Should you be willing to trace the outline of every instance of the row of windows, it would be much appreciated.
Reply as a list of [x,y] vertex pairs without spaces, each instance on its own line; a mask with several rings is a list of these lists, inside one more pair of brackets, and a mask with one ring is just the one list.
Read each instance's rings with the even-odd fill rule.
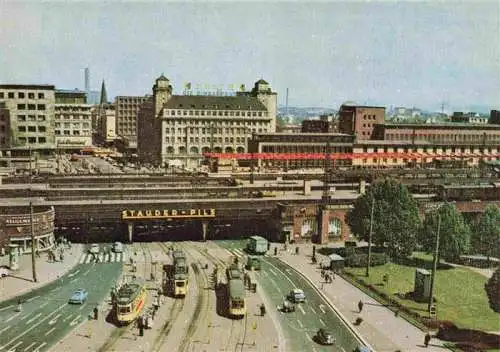
[[46,108],[45,104],[17,104],[17,109],[20,110],[45,110]]
[[224,116],[235,116],[260,117],[264,116],[262,111],[258,112],[254,111],[253,112],[247,111],[248,112],[242,111],[208,111],[200,110],[202,111],[196,110],[177,110],[177,112],[174,110],[167,110],[166,116]]
[[479,134],[442,134],[444,133],[436,134],[425,134],[417,133],[414,135],[411,133],[399,133],[401,134],[386,133],[386,140],[411,140],[414,138],[418,140],[441,141],[481,141],[486,140],[500,140],[500,133],[496,134],[488,134],[484,135],[483,133]]
[[190,121],[176,120],[166,120],[165,123],[167,125],[180,125],[182,126],[188,124],[197,126],[199,125],[208,127],[213,126],[265,126],[269,125],[269,122],[255,121],[223,121],[201,120]]
[[[46,126],[22,126],[18,126],[18,132],[37,132],[44,133],[46,132]],[[36,128],[38,127],[38,129]]]
[[[218,142],[222,143],[223,139],[225,143],[246,143],[246,142],[244,138],[236,137],[237,138],[229,137],[224,137],[226,138],[218,137],[213,137],[213,141],[211,137],[189,137],[189,142],[192,143],[197,143],[201,142],[203,143]],[[165,142],[168,143],[176,143],[174,142],[181,143],[186,143],[187,141],[187,137],[165,137]]]
[[17,121],[19,122],[32,121],[30,122],[37,121],[46,121],[46,116],[44,115],[17,115]]
[[376,115],[370,115],[364,114],[363,116],[363,120],[376,120]]
[[[188,133],[193,134],[224,134],[222,133],[229,134],[238,134],[264,133],[268,130],[260,128],[258,129],[254,128],[250,129],[236,128],[204,128],[192,127],[188,128],[180,127],[176,129],[178,134],[184,134]],[[166,134],[175,134],[176,130],[175,128],[166,128],[165,131]]]
[[[63,123],[63,125],[64,128],[71,128],[69,127],[76,128],[80,128],[81,125],[82,127],[83,128],[89,128],[90,124],[88,122],[80,124],[81,123],[76,122],[72,123],[67,122]],[[61,127],[61,123],[56,122],[55,125],[56,128],[60,128]]]
[[[282,145],[284,146],[276,145],[262,145],[262,152],[265,153],[325,153],[327,147],[321,146],[298,146],[290,145],[292,146]],[[350,147],[330,147],[330,153],[352,153],[352,148]]]
[[[417,149],[405,147],[406,148],[390,148],[386,147],[382,148],[373,148],[363,147],[363,153],[376,152],[392,153],[393,152],[414,153],[418,153]],[[447,147],[443,148],[433,147],[427,147],[422,149],[421,147],[422,153],[432,153],[436,154],[439,150],[442,154],[449,151],[452,153],[465,153],[470,151],[470,149],[463,147],[459,148],[453,147],[451,148]],[[481,153],[492,153],[494,149],[490,148],[484,148],[476,148]]]
[[42,144],[47,142],[46,139],[46,137],[19,137],[18,140],[20,144],[36,144],[38,139],[38,143]]
[[[36,97],[37,95],[38,99],[44,99],[45,97],[44,93],[38,93],[30,92],[28,93],[27,94],[27,98],[30,99],[35,99],[35,95]],[[26,97],[26,93],[24,92],[17,92],[17,95],[18,99],[25,99]],[[7,94],[7,98],[11,99],[15,99],[15,92],[8,92]],[[5,95],[6,96],[4,92],[0,92],[0,99],[5,99]]]
[[64,105],[56,105],[55,109],[57,113],[61,111],[64,112],[70,111],[73,112],[90,112],[92,108],[84,106]]
[[[371,160],[372,163],[387,163],[389,162],[387,158],[379,158],[367,159],[365,158],[361,160],[363,161],[361,162],[365,164],[368,163],[368,160]],[[398,160],[403,162],[404,163],[408,163],[410,159],[405,158],[401,159],[393,158],[391,159],[392,163],[398,163]],[[423,158],[422,157],[421,162],[425,163],[432,162],[434,158]],[[487,158],[482,157],[481,159],[484,160],[489,160],[493,161],[498,159],[491,157],[485,157]]]
[[[180,146],[176,149],[174,146],[168,146],[165,150],[167,154],[175,154],[177,149],[178,154],[186,154],[188,149],[184,146]],[[220,146],[213,147],[213,152],[220,153],[223,151],[227,153],[233,153],[236,150],[232,146],[227,146],[224,148]],[[191,146],[189,149],[189,154],[199,154],[199,148],[195,146]],[[206,146],[201,148],[201,153],[207,153],[211,151],[210,147]],[[238,146],[236,149],[237,153],[244,153],[246,149],[242,146]]]
[[62,130],[64,131],[59,130],[55,130],[55,135],[60,135],[71,136],[69,135],[78,136],[89,136],[91,135],[89,130],[84,130],[80,132],[79,130],[72,130],[74,131],[66,130]]
[[77,120],[90,120],[92,116],[88,115],[68,115],[56,114],[55,117],[56,121],[57,120],[63,119],[68,120],[72,119]]

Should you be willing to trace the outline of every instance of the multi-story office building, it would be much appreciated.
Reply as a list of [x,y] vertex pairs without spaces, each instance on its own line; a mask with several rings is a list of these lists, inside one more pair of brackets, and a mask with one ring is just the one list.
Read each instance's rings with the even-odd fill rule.
[[235,96],[188,96],[172,95],[173,90],[169,80],[163,75],[157,79],[153,88],[153,96],[142,105],[138,117],[138,152],[141,159],[157,164],[172,164],[192,168],[196,168],[206,152],[227,153],[244,153],[247,149],[247,142],[253,133],[275,132],[276,126],[277,93],[273,92],[267,82],[262,79],[256,82],[251,92],[242,92]]
[[56,147],[58,150],[71,152],[79,150],[84,147],[88,147],[92,145],[91,114],[91,105],[86,103],[86,93],[81,91],[74,91],[56,90],[55,95],[55,126],[54,130]]
[[345,104],[340,107],[339,114],[339,121],[338,130],[340,133],[351,134],[355,134],[358,140],[372,139],[373,130],[376,124],[382,124],[385,119],[385,107],[365,106],[361,106]]
[[490,113],[489,123],[492,124],[499,124],[500,126],[500,110],[491,110]]
[[147,96],[139,97],[141,96],[116,96],[114,104],[115,104],[116,126],[116,135],[120,138],[126,140],[129,148],[132,149],[137,149],[137,118],[140,107],[148,98]]
[[451,117],[451,121],[454,122],[460,123],[481,124],[487,124],[488,122],[488,117],[484,116],[481,116],[480,114],[472,112],[454,112],[452,116]]
[[107,144],[113,143],[117,137],[116,130],[116,110],[114,104],[103,104],[96,109],[98,114],[99,114],[97,131],[99,138],[99,142]]
[[[9,142],[10,134],[10,122],[9,109],[6,108],[6,106],[5,102],[1,102],[0,105],[0,148],[5,149],[3,148],[8,148],[10,144]],[[0,156],[2,156],[1,152],[0,150]]]
[[53,152],[55,148],[54,119],[55,93],[55,87],[52,85],[34,85],[6,84],[0,86],[0,103],[4,103],[5,109],[8,109],[8,113],[3,113],[4,118],[8,117],[8,128],[7,132],[10,136],[5,136],[5,142],[14,155],[27,155],[30,149],[41,154],[48,154]]

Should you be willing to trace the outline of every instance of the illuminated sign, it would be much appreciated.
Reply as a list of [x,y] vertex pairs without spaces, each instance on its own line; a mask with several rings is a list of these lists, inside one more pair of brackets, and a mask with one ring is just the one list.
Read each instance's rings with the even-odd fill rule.
[[208,209],[156,209],[134,210],[122,210],[122,219],[125,220],[156,219],[179,218],[210,218],[215,217],[216,212],[214,208]]

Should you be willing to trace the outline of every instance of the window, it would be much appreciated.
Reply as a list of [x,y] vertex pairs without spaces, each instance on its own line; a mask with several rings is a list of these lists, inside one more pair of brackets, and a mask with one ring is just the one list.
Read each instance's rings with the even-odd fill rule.
[[28,104],[28,110],[36,110],[36,105],[34,104]]
[[30,121],[35,122],[36,120],[36,116],[34,115],[28,115],[28,121]]
[[18,132],[26,132],[26,126],[18,126]]
[[[26,105],[24,104],[18,104],[17,107],[18,110],[24,110],[26,109]],[[9,95],[11,94],[10,92]]]
[[20,144],[26,144],[26,137],[19,137],[18,139]]
[[28,98],[31,99],[35,99],[35,94],[33,93],[28,93]]
[[0,99],[4,99],[4,92],[0,92]]
[[39,143],[46,143],[46,137],[39,137],[38,140]]
[[[8,98],[13,99],[14,99],[14,93],[13,92],[9,92],[8,94]],[[25,143],[25,140],[24,141]]]
[[45,104],[38,104],[38,110],[45,110]]
[[46,127],[44,126],[38,126],[38,132],[42,132],[45,133],[46,131]]
[[28,137],[28,143],[31,144],[35,144],[36,142],[36,137]]
[[19,100],[20,99],[24,99],[25,97],[25,93],[23,92],[19,92],[18,95]]
[[73,133],[73,135],[78,136],[80,135],[80,131],[78,130],[74,130]]
[[28,126],[28,132],[36,132],[36,126]]
[[64,130],[64,135],[69,136],[70,135],[70,131],[68,130]]
[[46,119],[45,115],[38,115],[37,120],[40,121],[45,121]]
[[27,121],[26,120],[26,116],[24,115],[18,115],[17,120],[21,122]]
[[44,99],[44,93],[38,93],[38,99]]

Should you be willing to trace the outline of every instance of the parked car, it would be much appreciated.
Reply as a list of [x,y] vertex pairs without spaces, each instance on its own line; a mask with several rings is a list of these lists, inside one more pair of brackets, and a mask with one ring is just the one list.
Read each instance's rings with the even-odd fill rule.
[[332,332],[322,328],[320,329],[319,329],[316,335],[317,340],[320,344],[327,345],[332,345],[335,343],[335,339]]
[[84,289],[79,289],[74,292],[73,293],[69,301],[70,304],[82,304],[86,301],[88,296],[88,292]]
[[0,267],[0,278],[6,277],[9,276],[9,269],[4,267]]
[[305,302],[306,298],[304,293],[303,290],[295,288],[296,289],[291,290],[288,296],[288,298],[291,302],[296,303],[301,303]]
[[90,253],[97,254],[100,252],[100,248],[98,244],[92,244],[89,250]]

